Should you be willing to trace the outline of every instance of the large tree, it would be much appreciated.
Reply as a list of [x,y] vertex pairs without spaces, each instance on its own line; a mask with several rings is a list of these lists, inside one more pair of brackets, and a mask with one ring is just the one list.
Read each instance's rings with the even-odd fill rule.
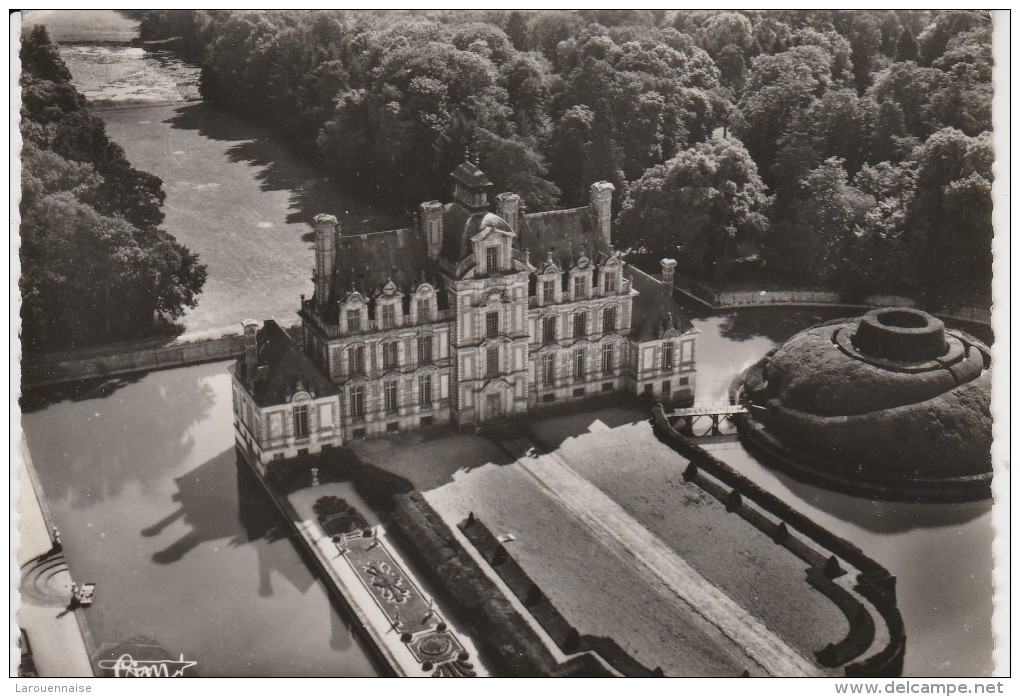
[[665,163],[650,168],[628,189],[618,221],[618,242],[620,246],[676,255],[683,268],[713,277],[741,257],[757,251],[768,230],[768,210],[770,201],[753,161],[744,147],[733,139],[716,138],[683,151]]

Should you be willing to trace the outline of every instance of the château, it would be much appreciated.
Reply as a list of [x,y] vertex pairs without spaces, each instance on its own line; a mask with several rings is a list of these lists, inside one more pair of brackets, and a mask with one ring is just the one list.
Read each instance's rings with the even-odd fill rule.
[[490,209],[490,181],[474,162],[465,161],[453,171],[453,202],[422,202],[413,227],[366,234],[344,234],[334,216],[323,214],[314,218],[315,260],[313,298],[301,298],[301,348],[276,321],[244,321],[244,355],[232,369],[234,414],[238,436],[259,464],[314,452],[353,440],[438,424],[465,426],[494,423],[551,405],[614,392],[634,392],[666,404],[693,402],[696,330],[673,298],[674,259],[663,259],[658,279],[627,263],[611,243],[611,204],[614,187],[606,181],[591,185],[589,206],[528,214],[520,196],[508,192],[495,196],[495,210]]

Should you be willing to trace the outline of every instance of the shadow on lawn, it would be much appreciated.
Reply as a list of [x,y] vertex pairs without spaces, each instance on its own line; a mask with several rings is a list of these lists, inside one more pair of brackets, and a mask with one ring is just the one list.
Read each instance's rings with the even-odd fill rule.
[[[360,234],[410,225],[410,217],[374,207],[340,190],[328,179],[318,176],[311,164],[267,129],[239,116],[222,111],[206,103],[178,107],[174,115],[166,121],[172,128],[197,131],[200,136],[212,140],[232,143],[224,150],[230,162],[243,162],[261,169],[254,175],[263,191],[289,191],[291,195],[286,222],[292,224],[310,224],[316,214],[325,213],[336,215],[346,234]],[[315,234],[310,229],[301,236],[303,241],[312,242]]]

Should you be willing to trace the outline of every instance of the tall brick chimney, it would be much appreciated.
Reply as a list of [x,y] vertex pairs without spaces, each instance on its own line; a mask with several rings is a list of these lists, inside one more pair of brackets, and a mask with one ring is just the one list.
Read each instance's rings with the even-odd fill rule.
[[257,332],[259,324],[256,320],[250,319],[245,319],[242,323],[244,333],[243,337],[244,351],[244,373],[243,377],[244,383],[249,391],[253,390],[255,377],[257,370]]
[[590,211],[596,227],[606,249],[611,248],[612,195],[616,188],[609,182],[600,181],[591,185],[590,204]]
[[519,214],[521,199],[519,195],[509,192],[505,192],[496,196],[496,211],[497,215],[507,222],[511,229],[517,232],[519,221]]
[[665,258],[659,261],[662,269],[661,280],[663,291],[667,296],[671,297],[673,292],[674,274],[675,267],[677,263],[674,259],[669,258]]
[[444,206],[438,201],[434,200],[420,204],[419,208],[421,231],[427,243],[427,247],[430,260],[435,261],[439,256],[442,247],[443,233],[443,218]]
[[320,214],[314,217],[315,241],[315,269],[313,275],[313,280],[315,288],[315,305],[317,310],[322,311],[328,302],[335,268],[335,253],[338,224],[336,217],[326,214]]

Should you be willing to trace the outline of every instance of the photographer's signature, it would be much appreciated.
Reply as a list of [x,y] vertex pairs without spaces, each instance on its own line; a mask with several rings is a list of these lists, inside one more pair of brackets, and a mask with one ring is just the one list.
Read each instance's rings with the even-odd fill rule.
[[113,671],[113,677],[183,677],[186,669],[196,666],[198,662],[185,660],[182,653],[178,660],[136,660],[129,654],[125,653],[115,660],[102,660],[97,663],[101,669]]

